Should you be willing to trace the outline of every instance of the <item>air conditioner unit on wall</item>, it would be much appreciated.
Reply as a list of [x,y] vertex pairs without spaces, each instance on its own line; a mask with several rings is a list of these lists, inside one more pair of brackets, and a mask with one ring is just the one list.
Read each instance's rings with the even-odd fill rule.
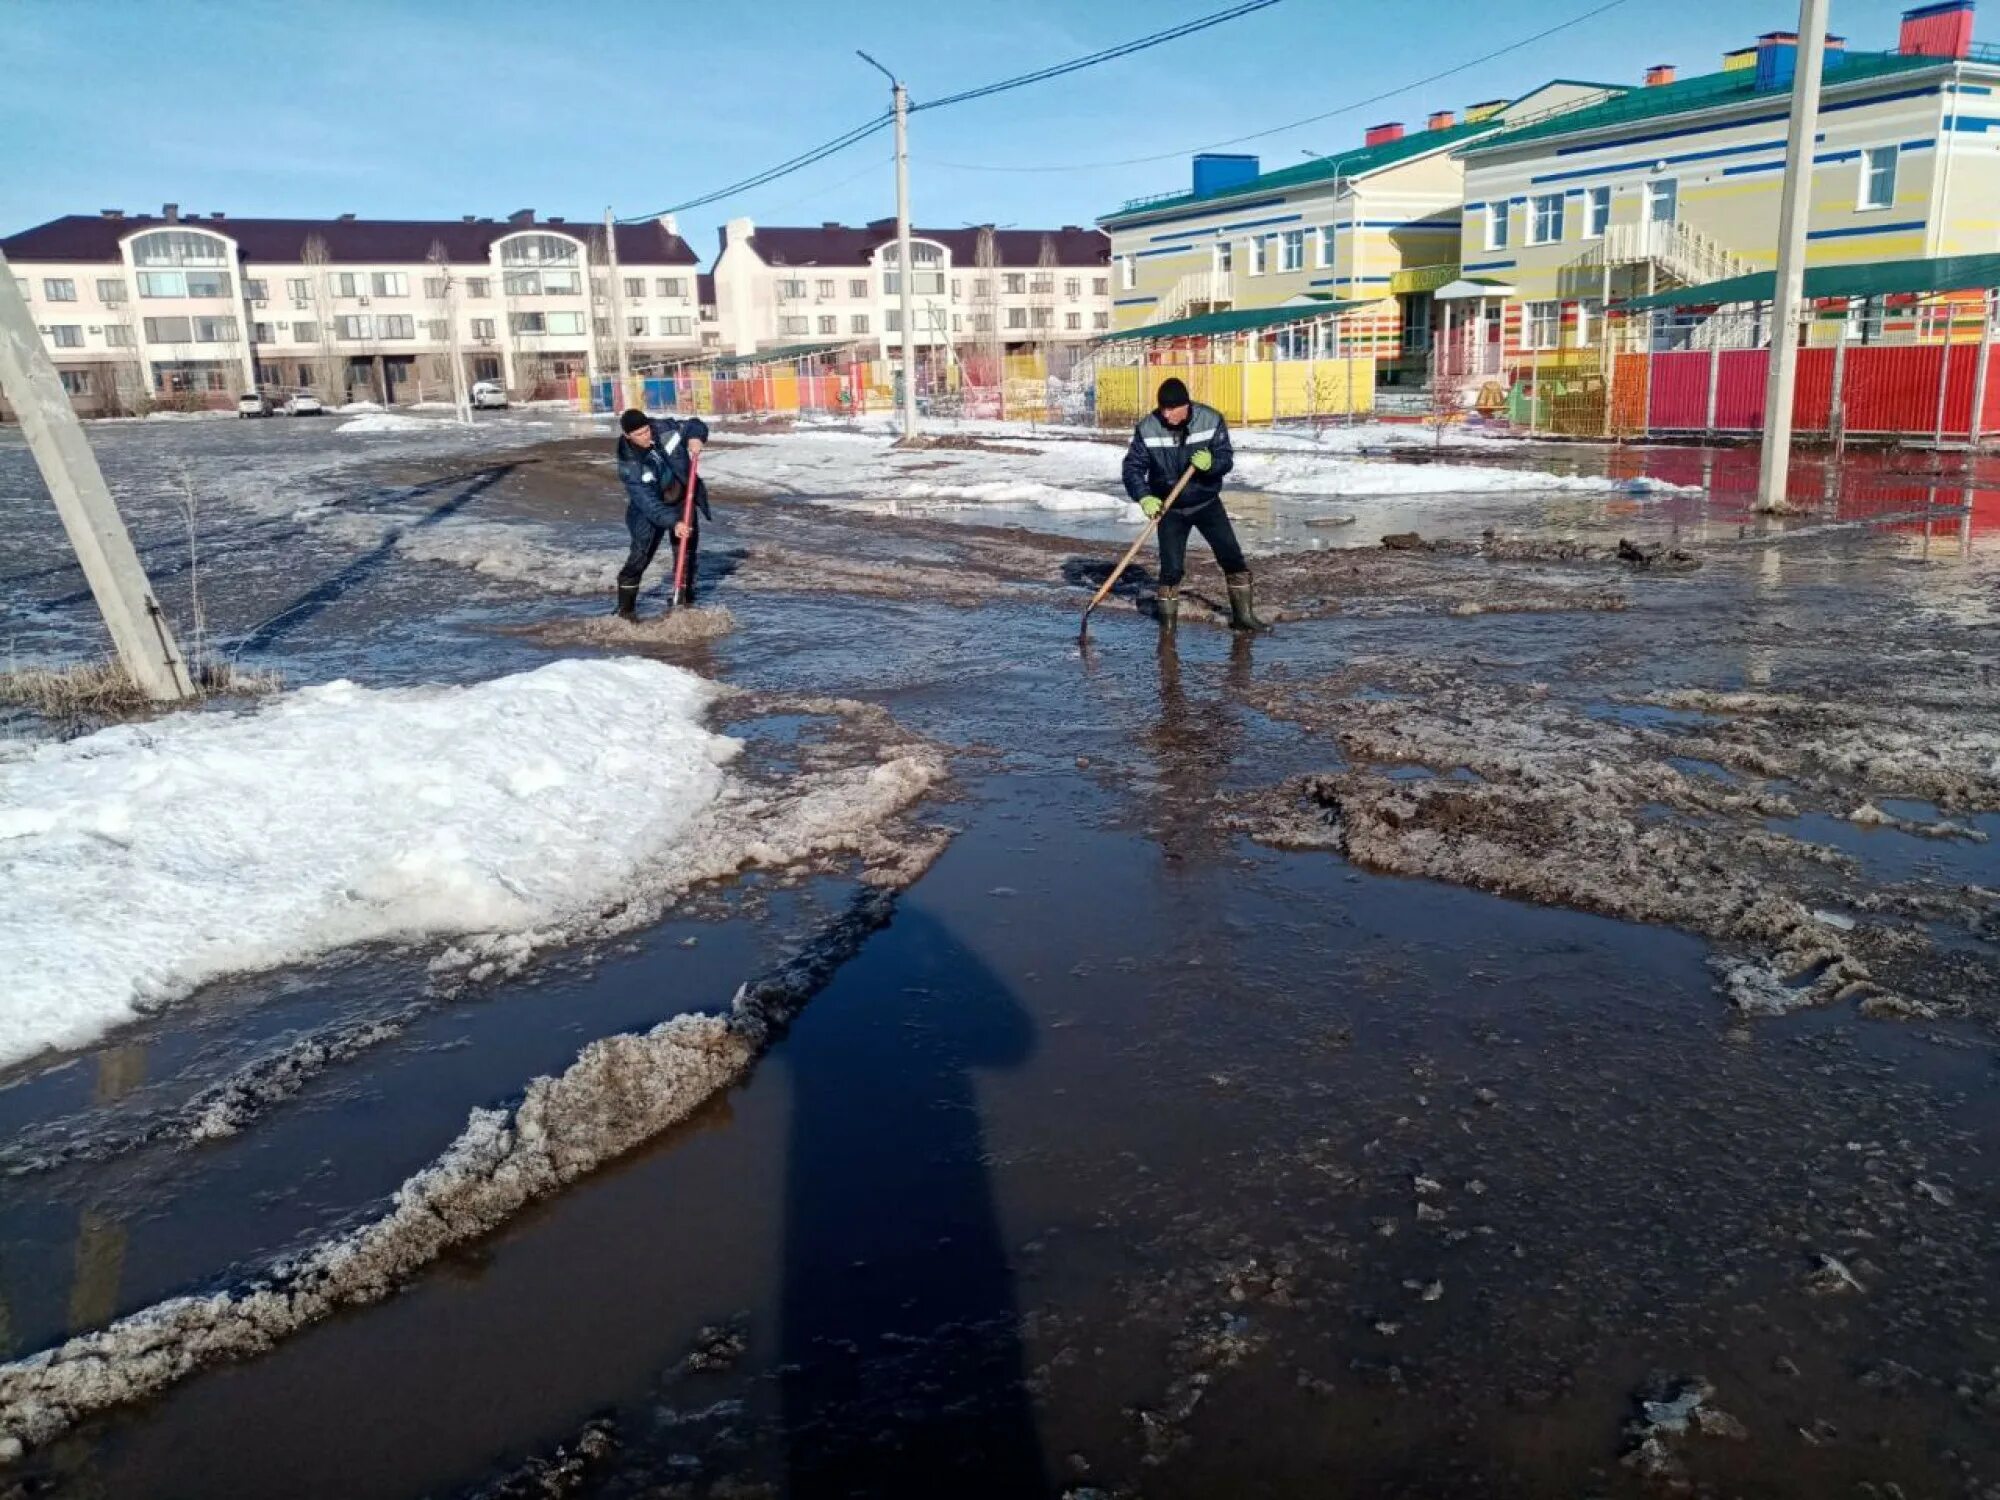
[[308,302],[304,300],[296,300],[294,304],[295,310],[300,311],[304,311],[308,309]]
[[359,306],[367,307],[371,305],[369,296],[360,296],[356,299]]

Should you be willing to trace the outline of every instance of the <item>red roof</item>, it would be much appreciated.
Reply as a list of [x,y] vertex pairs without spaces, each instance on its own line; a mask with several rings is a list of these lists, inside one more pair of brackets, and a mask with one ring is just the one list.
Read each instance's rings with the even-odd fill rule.
[[[866,264],[877,247],[896,238],[895,220],[881,219],[859,227],[828,223],[817,227],[757,227],[747,243],[768,264],[776,266],[857,266]],[[994,229],[996,264],[1027,269],[1041,263],[1044,241],[1052,245],[1055,265],[1109,265],[1109,239],[1099,229],[1065,226],[1058,229]],[[933,229],[912,227],[913,237],[942,243],[949,251],[955,266],[976,265],[979,228]]]
[[[183,215],[177,222],[146,216],[69,215],[0,240],[0,249],[10,261],[115,262],[120,259],[120,241],[139,231],[160,228],[201,228],[225,234],[236,241],[245,262],[298,264],[307,238],[317,235],[325,242],[331,262],[345,264],[422,263],[439,241],[455,264],[486,263],[492,242],[510,234],[538,230],[568,233],[587,242],[602,226],[591,221],[399,220],[339,219],[243,219]],[[695,265],[699,259],[683,238],[668,234],[657,221],[617,226],[617,248],[621,262],[637,265]]]

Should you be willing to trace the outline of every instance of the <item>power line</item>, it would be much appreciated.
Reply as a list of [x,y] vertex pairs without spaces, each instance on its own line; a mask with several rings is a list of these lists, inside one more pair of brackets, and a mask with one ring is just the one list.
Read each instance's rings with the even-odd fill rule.
[[1280,0],[1251,0],[1233,7],[1139,39],[1036,71],[934,100],[911,104],[911,112],[947,107],[1061,76],[1136,53],[1234,20],[1277,4]]
[[662,213],[679,213],[745,192],[807,167],[863,140],[889,126],[893,119],[892,113],[886,112],[823,144],[751,177],[699,197],[676,204],[657,213],[620,220],[621,223],[635,223],[658,217]]
[[1100,170],[1183,158],[1196,153],[1255,140],[1313,124],[1380,103],[1482,65],[1581,24],[1622,5],[1629,0],[1606,0],[1592,9],[1468,61],[1322,113],[1223,140],[1156,154],[1100,162],[1029,165],[1002,165],[956,162],[926,158],[925,165],[958,170],[1015,173],[1041,173]]
[[[1281,0],[1248,0],[1226,9],[1083,57],[925,103],[911,105],[909,110],[940,109],[1060,76],[1142,51],[1271,7]],[[758,174],[656,213],[617,221],[634,224],[667,213],[680,213],[743,193],[814,164],[862,140],[893,123],[893,114],[888,112]]]

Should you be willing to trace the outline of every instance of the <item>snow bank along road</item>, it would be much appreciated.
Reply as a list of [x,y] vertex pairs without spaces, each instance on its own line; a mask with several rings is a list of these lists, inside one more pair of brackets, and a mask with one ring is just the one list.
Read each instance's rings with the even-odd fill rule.
[[276,968],[362,943],[465,936],[474,948],[548,943],[624,894],[643,867],[672,859],[678,838],[718,793],[736,742],[703,729],[699,718],[717,689],[690,673],[660,663],[626,660],[561,662],[473,687],[371,691],[346,681],[301,690],[250,714],[183,716],[36,747],[0,767],[0,1066],[52,1047],[74,1048],[221,975]]

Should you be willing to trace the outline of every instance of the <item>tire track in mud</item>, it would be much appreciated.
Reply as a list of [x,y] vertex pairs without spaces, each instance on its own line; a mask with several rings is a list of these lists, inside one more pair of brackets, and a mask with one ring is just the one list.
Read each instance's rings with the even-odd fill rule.
[[527,1208],[686,1120],[707,1101],[742,1082],[805,1006],[893,915],[898,897],[942,852],[950,834],[934,829],[925,841],[904,845],[894,868],[878,866],[844,910],[787,959],[742,985],[722,1014],[680,1014],[644,1032],[608,1036],[589,1043],[562,1074],[535,1078],[511,1107],[474,1109],[460,1137],[395,1191],[387,1213],[228,1290],[169,1299],[48,1351],[0,1367],[0,1462],[11,1461],[94,1415],[152,1397],[206,1366],[251,1358],[337,1311],[384,1299],[450,1249],[489,1234]]

